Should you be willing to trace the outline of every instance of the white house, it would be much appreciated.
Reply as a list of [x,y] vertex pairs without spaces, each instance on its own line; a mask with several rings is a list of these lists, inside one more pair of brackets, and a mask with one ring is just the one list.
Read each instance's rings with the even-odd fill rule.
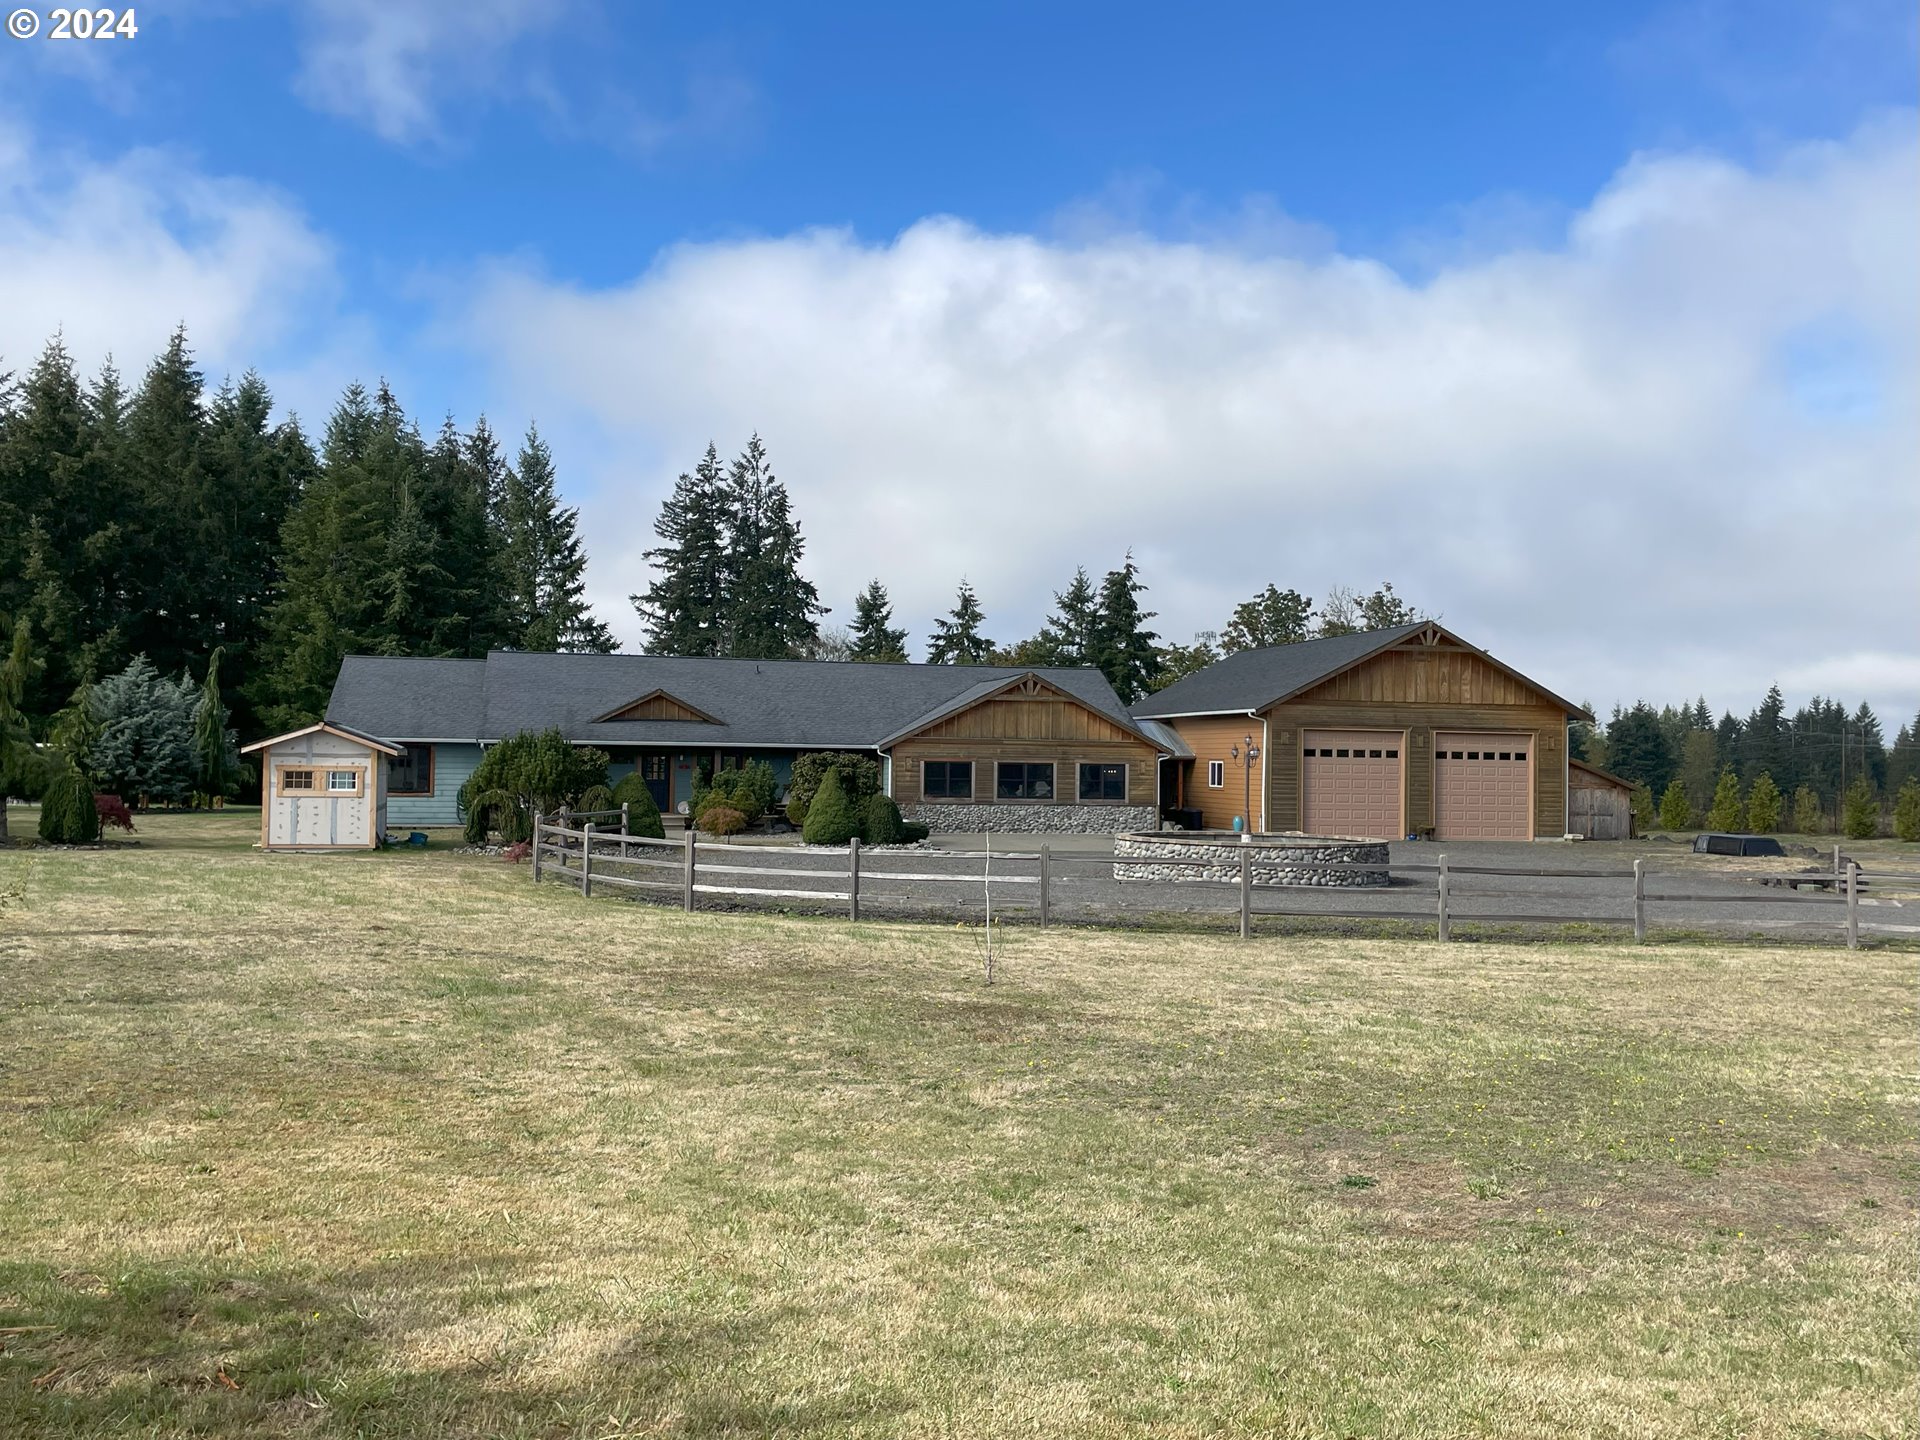
[[262,752],[262,848],[273,850],[373,849],[385,835],[388,763],[404,754],[403,748],[338,724],[323,722],[246,746],[242,753]]

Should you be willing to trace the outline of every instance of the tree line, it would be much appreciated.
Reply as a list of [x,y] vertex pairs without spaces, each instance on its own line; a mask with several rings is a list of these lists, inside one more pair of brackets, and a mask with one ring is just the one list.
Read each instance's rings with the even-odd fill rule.
[[615,640],[584,602],[585,557],[573,510],[560,504],[552,455],[533,428],[510,459],[482,416],[464,431],[448,416],[429,439],[386,386],[349,385],[315,442],[296,416],[275,422],[271,392],[255,372],[209,389],[182,328],[130,390],[111,360],[85,381],[58,335],[22,376],[0,371],[0,620],[8,637],[23,623],[35,656],[16,708],[27,724],[44,728],[85,687],[123,673],[140,656],[162,676],[204,677],[216,649],[223,655],[233,723],[248,734],[317,719],[346,653],[477,656],[492,648],[611,650]]
[[1880,817],[1910,785],[1920,787],[1920,714],[1888,744],[1880,720],[1865,702],[1852,709],[1836,699],[1817,696],[1790,714],[1776,685],[1744,719],[1727,710],[1716,719],[1705,698],[1657,709],[1642,700],[1629,707],[1616,705],[1604,727],[1576,724],[1569,739],[1573,755],[1637,783],[1643,824],[1672,829],[1791,830],[1802,833],[1875,832]]

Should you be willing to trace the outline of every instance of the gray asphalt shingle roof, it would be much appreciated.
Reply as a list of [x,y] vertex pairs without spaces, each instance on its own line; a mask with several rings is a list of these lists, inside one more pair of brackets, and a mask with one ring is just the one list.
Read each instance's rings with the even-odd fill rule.
[[1320,681],[1372,653],[1424,628],[1426,621],[1387,629],[1238,652],[1144,699],[1132,709],[1137,719],[1256,710]]
[[[492,652],[483,660],[434,660],[354,656],[346,658],[327,709],[328,720],[396,740],[496,740],[517,732],[558,726],[572,741],[602,745],[682,745],[708,747],[874,748],[1018,677],[1032,672],[1125,727],[1138,728],[1102,674],[1095,669],[877,664],[652,656]],[[598,719],[657,689],[714,718],[718,723],[678,721],[602,721]]]

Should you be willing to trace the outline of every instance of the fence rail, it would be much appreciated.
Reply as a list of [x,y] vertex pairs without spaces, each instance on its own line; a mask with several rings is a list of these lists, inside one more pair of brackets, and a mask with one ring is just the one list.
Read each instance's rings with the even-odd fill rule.
[[[1052,923],[1055,897],[1103,885],[1122,885],[1129,896],[1148,894],[1166,898],[1234,892],[1240,936],[1251,937],[1253,919],[1262,916],[1433,924],[1440,940],[1449,941],[1455,924],[1586,925],[1630,927],[1637,942],[1645,942],[1653,907],[1676,905],[1767,905],[1828,913],[1836,908],[1848,947],[1858,948],[1865,874],[1850,858],[1832,876],[1830,893],[1648,890],[1648,880],[1686,881],[1685,873],[1650,872],[1643,858],[1626,870],[1455,864],[1441,851],[1432,863],[1317,862],[1306,868],[1332,875],[1363,871],[1390,875],[1389,887],[1275,885],[1256,880],[1251,846],[1233,860],[1055,852],[1044,842],[1037,850],[872,852],[855,839],[841,851],[810,847],[802,852],[700,839],[691,829],[675,841],[627,834],[625,810],[535,818],[531,857],[536,884],[553,871],[589,898],[599,886],[679,894],[684,910],[694,911],[700,898],[798,899],[846,908],[849,918],[861,919],[863,898],[899,901],[898,886],[972,887],[986,906],[1034,912],[1042,928]],[[1461,877],[1579,880],[1593,885],[1566,899],[1577,907],[1557,913],[1505,912],[1481,908],[1481,901],[1554,898],[1522,888],[1455,888]],[[1238,872],[1181,879],[1119,879],[1117,866]],[[1877,884],[1920,885],[1920,875],[1875,871]],[[1342,904],[1363,896],[1424,903],[1419,906]],[[740,882],[828,881],[828,888]],[[601,817],[619,817],[620,829],[597,828]],[[632,874],[634,870],[678,872],[673,878]],[[1099,877],[1075,872],[1084,867],[1100,869]],[[827,864],[833,854],[845,855],[844,864]]]

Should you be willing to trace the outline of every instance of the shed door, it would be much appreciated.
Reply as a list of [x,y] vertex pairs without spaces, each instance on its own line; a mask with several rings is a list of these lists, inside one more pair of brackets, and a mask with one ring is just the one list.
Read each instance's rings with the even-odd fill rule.
[[1302,763],[1303,793],[1303,829],[1310,834],[1391,840],[1402,836],[1402,733],[1394,732],[1336,731],[1304,731]]
[[1439,839],[1496,840],[1531,840],[1531,804],[1534,736],[1529,735],[1443,731],[1435,736],[1435,830]]

